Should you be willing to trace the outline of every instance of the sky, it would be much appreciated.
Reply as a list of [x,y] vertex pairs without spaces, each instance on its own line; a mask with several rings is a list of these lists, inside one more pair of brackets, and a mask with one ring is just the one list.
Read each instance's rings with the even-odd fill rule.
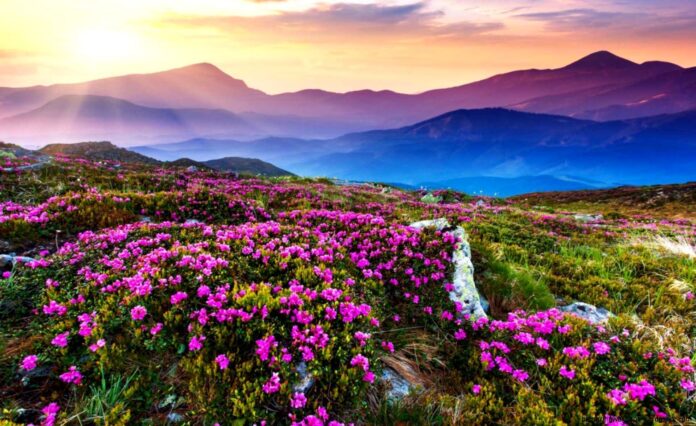
[[596,50],[608,50],[634,61],[663,60],[696,67],[696,0],[383,0],[0,0],[0,88],[80,81],[123,74],[159,71],[200,62],[210,62],[252,87],[273,93],[313,88],[341,91],[364,89],[388,89],[411,93],[462,84],[514,69],[560,67]]

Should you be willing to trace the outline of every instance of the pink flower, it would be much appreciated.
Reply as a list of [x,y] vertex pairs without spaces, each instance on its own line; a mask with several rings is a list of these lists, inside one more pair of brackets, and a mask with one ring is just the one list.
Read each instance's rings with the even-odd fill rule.
[[76,366],[70,366],[69,371],[64,373],[59,376],[62,381],[66,383],[72,383],[77,385],[81,384],[83,376],[79,371]]
[[366,357],[361,354],[358,354],[353,357],[350,362],[351,367],[352,366],[360,366],[366,373],[369,369],[369,365],[370,367],[369,361]]
[[395,348],[393,343],[389,341],[383,341],[382,340],[381,345],[383,349],[392,353],[395,351]]
[[273,373],[272,377],[264,384],[262,390],[267,394],[271,394],[275,393],[279,391],[281,386],[281,381],[278,373]]
[[472,387],[472,393],[476,395],[478,395],[479,394],[481,390],[481,386],[478,384],[474,384]]
[[626,396],[628,396],[624,392],[618,389],[613,389],[606,394],[607,398],[615,405],[625,405],[627,402]]
[[604,420],[605,426],[627,426],[627,424],[618,418],[614,416],[611,416],[607,414],[605,414],[605,418]]
[[572,380],[575,378],[575,370],[569,369],[564,365],[559,369],[559,374],[567,379]]
[[693,381],[686,379],[682,379],[680,382],[680,386],[685,390],[688,392],[693,392],[696,388],[696,386]]
[[27,355],[21,362],[21,368],[25,371],[30,371],[36,368],[37,364],[38,357],[35,355]]
[[597,342],[593,344],[593,348],[595,352],[599,355],[604,355],[610,352],[611,348],[607,343],[601,342]]
[[58,303],[54,300],[50,300],[49,304],[43,306],[43,312],[47,315],[56,315],[60,316],[64,315],[67,311],[66,307]]
[[467,335],[465,331],[462,329],[458,329],[454,334],[454,338],[459,341],[459,340],[463,340],[466,339]]
[[304,394],[304,393],[299,392],[295,392],[291,398],[290,403],[291,407],[296,409],[303,408],[306,404],[307,400]]
[[188,345],[189,351],[197,351],[203,348],[203,341],[205,341],[207,337],[203,336],[193,336],[190,340]]
[[51,344],[55,346],[60,347],[62,348],[67,346],[68,344],[68,337],[70,333],[66,331],[66,332],[57,335],[52,339]]
[[257,348],[256,353],[262,361],[267,361],[270,357],[270,353],[273,348],[277,347],[277,343],[274,336],[271,335],[263,339],[260,339],[256,341]]
[[624,385],[624,391],[628,393],[631,399],[643,401],[647,396],[655,396],[655,390],[654,386],[645,380],[643,380],[639,383],[635,384],[628,384]]
[[529,376],[527,372],[523,370],[519,369],[518,370],[514,370],[512,374],[513,378],[514,378],[519,381],[522,382],[526,381]]
[[93,352],[95,352],[99,349],[105,346],[105,340],[103,339],[99,339],[97,342],[89,346],[89,350]]
[[215,362],[219,365],[220,370],[224,370],[228,368],[230,362],[228,358],[225,354],[220,354],[215,358]]
[[131,314],[131,318],[136,321],[140,321],[144,319],[147,314],[147,310],[144,306],[138,305],[131,309],[130,314]]
[[543,367],[547,365],[547,360],[544,358],[540,358],[536,360],[536,364],[541,367]]
[[41,424],[43,426],[53,426],[56,420],[58,412],[60,411],[60,407],[57,403],[53,402],[42,408],[42,412],[45,416]]
[[363,375],[363,381],[370,383],[373,383],[375,378],[374,372],[368,371]]
[[652,408],[654,414],[656,418],[663,419],[668,417],[666,413],[662,412],[659,407],[654,405]]
[[150,334],[154,336],[158,334],[162,329],[163,328],[163,324],[161,323],[157,323],[155,326],[151,327],[150,332]]
[[172,305],[176,305],[180,303],[184,300],[188,298],[188,293],[179,291],[174,294],[170,297],[170,301]]

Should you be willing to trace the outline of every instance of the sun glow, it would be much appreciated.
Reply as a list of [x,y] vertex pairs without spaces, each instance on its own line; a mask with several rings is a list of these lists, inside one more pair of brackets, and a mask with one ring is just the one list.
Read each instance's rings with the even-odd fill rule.
[[75,55],[86,61],[107,62],[131,59],[139,54],[142,49],[142,40],[136,33],[125,30],[103,29],[90,29],[79,31],[74,38],[74,49]]

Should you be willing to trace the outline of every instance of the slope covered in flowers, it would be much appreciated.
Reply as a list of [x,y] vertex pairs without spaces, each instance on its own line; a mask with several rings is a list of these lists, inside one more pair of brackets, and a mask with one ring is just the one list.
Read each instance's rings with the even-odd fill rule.
[[[645,216],[579,220],[570,212],[537,210],[498,200],[476,199],[445,191],[424,197],[381,186],[337,186],[328,181],[236,179],[223,174],[59,158],[40,169],[0,173],[0,251],[29,255],[35,260],[6,267],[0,279],[0,418],[15,423],[96,424],[333,424],[633,424],[685,422],[693,417],[694,370],[692,366],[695,259],[644,244],[655,232],[669,238],[693,239],[694,223],[688,219],[661,220]],[[477,286],[490,303],[490,317],[472,321],[450,297],[454,237],[432,229],[417,230],[406,225],[414,221],[442,217],[466,229],[473,249]],[[556,306],[578,300],[606,307],[617,314],[606,324],[595,324],[561,313]],[[411,395],[391,400],[383,375],[390,370],[413,383]]]

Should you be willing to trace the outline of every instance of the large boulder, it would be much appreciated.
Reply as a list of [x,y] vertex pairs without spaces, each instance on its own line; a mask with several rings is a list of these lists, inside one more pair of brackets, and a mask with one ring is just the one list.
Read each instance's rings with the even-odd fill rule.
[[23,256],[17,256],[10,254],[0,254],[0,269],[2,268],[14,266],[13,265],[18,262],[21,263],[27,263],[32,262],[35,260],[29,257]]
[[597,308],[596,306],[582,302],[574,302],[574,303],[558,308],[562,311],[582,318],[593,324],[597,324],[606,323],[610,318],[614,316],[611,312],[603,308]]
[[483,317],[487,317],[482,301],[483,300],[476,287],[474,279],[474,267],[471,258],[471,252],[466,232],[461,226],[452,227],[447,220],[443,218],[421,221],[410,224],[411,227],[419,229],[432,227],[456,237],[458,242],[452,256],[453,263],[455,268],[452,278],[452,283],[455,289],[448,294],[452,301],[461,303],[463,309],[461,313],[469,313],[474,320]]

